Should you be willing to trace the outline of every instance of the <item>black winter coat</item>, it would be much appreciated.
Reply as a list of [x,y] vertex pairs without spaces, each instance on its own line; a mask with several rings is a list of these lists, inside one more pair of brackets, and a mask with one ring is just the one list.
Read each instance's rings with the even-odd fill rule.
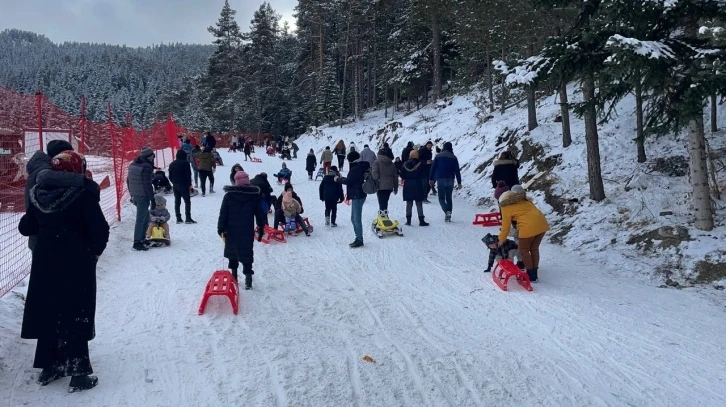
[[192,176],[191,167],[187,157],[188,153],[184,150],[179,150],[176,155],[176,159],[169,165],[169,179],[173,185],[174,188],[180,191],[188,190],[192,183]]
[[245,143],[244,146],[243,151],[244,149],[244,154],[249,155],[250,155],[251,151],[251,148],[250,143]]
[[306,171],[308,172],[312,172],[316,169],[317,161],[316,157],[314,153],[309,153],[306,158]]
[[331,201],[342,202],[345,198],[343,189],[342,184],[334,182],[335,174],[330,174],[325,176],[324,177],[319,188],[319,196],[321,201]]
[[515,160],[497,160],[493,162],[494,167],[491,179],[493,188],[497,188],[497,181],[501,180],[505,182],[508,187],[511,187],[520,183],[518,172],[519,163]]
[[393,161],[394,159],[395,158],[391,148],[390,147],[388,148],[384,147],[380,149],[379,153],[384,153],[382,154],[388,157]]
[[240,186],[224,186],[225,193],[220,210],[217,229],[218,234],[225,234],[225,240],[224,257],[244,263],[254,263],[254,252],[253,248],[255,236],[255,223],[259,228],[263,228],[266,222],[266,215],[263,211],[260,202],[260,188],[250,185],[242,185]]
[[250,182],[251,185],[256,186],[260,189],[261,198],[266,199],[271,206],[274,202],[274,199],[272,195],[273,189],[268,180],[260,175],[256,175]]
[[152,184],[153,165],[152,162],[139,156],[129,165],[127,179],[127,186],[131,197],[139,196],[141,197],[145,196],[152,200],[154,199],[154,192]]
[[429,150],[425,145],[419,148],[419,160],[423,165],[427,165],[430,169],[431,164],[427,164],[427,161],[432,161],[433,159],[433,154],[431,150]]
[[410,153],[413,149],[414,148],[408,146],[404,148],[401,155],[401,161],[405,163],[405,162],[409,160]]
[[424,189],[424,182],[428,180],[428,174],[423,163],[416,159],[411,159],[404,163],[400,174],[401,178],[405,180],[403,188],[403,200],[407,202],[410,201],[423,201],[426,197],[426,193]]
[[347,195],[348,199],[362,199],[367,197],[367,195],[362,188],[364,181],[366,171],[370,170],[370,164],[366,161],[358,160],[350,164],[348,175],[348,177],[340,177],[338,181],[347,186]]
[[25,339],[54,338],[91,341],[95,335],[96,285],[96,257],[104,253],[109,237],[109,227],[99,203],[98,185],[90,180],[86,180],[86,187],[68,187],[56,188],[40,183],[31,190],[31,206],[19,223],[18,230],[24,236],[37,235],[37,240],[33,253],[31,270],[22,326],[21,337]]

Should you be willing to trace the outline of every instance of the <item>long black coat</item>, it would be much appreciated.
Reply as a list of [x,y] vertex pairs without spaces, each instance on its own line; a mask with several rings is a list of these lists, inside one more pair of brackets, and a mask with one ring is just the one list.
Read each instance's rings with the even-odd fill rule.
[[49,187],[41,182],[31,190],[31,206],[19,223],[18,230],[24,236],[37,235],[37,240],[33,252],[30,280],[26,300],[21,335],[25,339],[52,338],[90,340],[95,337],[96,279],[97,257],[105,251],[109,236],[109,227],[99,203],[98,185],[87,179],[88,186],[59,188]]
[[250,182],[250,184],[259,188],[261,192],[260,193],[262,198],[266,199],[271,206],[274,202],[274,199],[272,195],[273,189],[266,177],[261,176],[263,175],[257,174]]
[[317,164],[317,160],[315,155],[313,154],[315,153],[309,153],[306,158],[306,171],[309,172],[313,172],[315,169]]
[[428,174],[423,163],[416,159],[411,159],[404,163],[400,173],[401,178],[405,180],[403,188],[403,201],[423,201],[426,197],[426,192],[424,189],[424,181],[428,181]]
[[255,224],[260,228],[264,227],[266,220],[266,215],[263,211],[260,202],[260,188],[250,185],[243,185],[239,186],[225,186],[224,191],[226,192],[221,205],[217,228],[218,234],[225,233],[225,240],[224,257],[244,263],[254,263],[253,250],[255,235],[254,230]]
[[518,172],[519,163],[515,160],[497,160],[493,162],[494,167],[491,179],[493,188],[496,188],[498,180],[504,181],[509,188],[520,183]]
[[169,166],[169,179],[173,185],[174,188],[181,191],[188,190],[192,183],[192,174],[190,164],[187,158],[187,154],[185,150],[177,150],[176,159]]
[[328,175],[324,176],[319,188],[319,196],[321,201],[343,201],[345,197],[343,189],[342,184],[335,182],[334,178],[335,176],[333,173]]
[[367,196],[362,187],[365,180],[365,173],[370,169],[370,165],[367,161],[359,160],[350,164],[350,169],[348,173],[348,177],[340,177],[338,181],[347,186],[347,195],[349,199],[362,199],[367,197]]

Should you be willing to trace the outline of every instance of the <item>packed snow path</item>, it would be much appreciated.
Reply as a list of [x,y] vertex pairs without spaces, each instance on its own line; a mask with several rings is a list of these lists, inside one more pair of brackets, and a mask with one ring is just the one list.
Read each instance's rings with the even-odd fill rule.
[[[374,238],[369,227],[378,207],[375,196],[369,197],[364,209],[365,248],[348,249],[353,238],[349,206],[339,205],[338,229],[324,228],[323,204],[318,200],[318,182],[306,180],[304,155],[291,163],[294,185],[315,228],[311,237],[291,237],[287,244],[256,245],[254,290],[241,292],[240,315],[234,316],[226,298],[212,298],[203,317],[196,315],[204,286],[214,269],[226,268],[216,227],[218,211],[231,166],[243,156],[223,153],[226,166],[217,169],[217,194],[191,199],[197,225],[171,225],[172,246],[141,253],[130,251],[134,216],[128,207],[123,222],[113,229],[110,244],[98,267],[97,338],[91,342],[91,360],[101,382],[95,390],[72,395],[66,394],[67,378],[42,389],[33,382],[38,370],[31,369],[35,342],[17,339],[1,344],[0,405],[15,406],[463,406],[726,406],[725,309],[715,298],[695,292],[655,288],[633,280],[613,277],[606,264],[588,264],[558,247],[545,243],[539,283],[531,294],[513,283],[510,293],[501,292],[483,272],[488,254],[480,240],[488,230],[470,225],[476,209],[457,199],[452,224],[445,224],[437,202],[424,206],[430,227],[404,227],[405,237]],[[258,154],[264,163],[241,163],[252,176],[264,170],[270,175],[278,170],[281,160]],[[391,218],[404,219],[400,193],[391,199]],[[15,327],[19,334],[22,306],[18,306]],[[376,363],[362,360],[368,354]],[[282,187],[273,183],[277,195]]]

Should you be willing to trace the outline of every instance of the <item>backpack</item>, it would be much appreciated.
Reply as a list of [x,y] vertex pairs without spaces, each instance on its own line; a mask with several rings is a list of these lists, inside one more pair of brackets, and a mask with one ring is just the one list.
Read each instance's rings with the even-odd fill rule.
[[377,182],[373,179],[372,174],[370,168],[364,173],[364,181],[362,187],[363,192],[368,195],[375,194],[378,190],[378,186]]

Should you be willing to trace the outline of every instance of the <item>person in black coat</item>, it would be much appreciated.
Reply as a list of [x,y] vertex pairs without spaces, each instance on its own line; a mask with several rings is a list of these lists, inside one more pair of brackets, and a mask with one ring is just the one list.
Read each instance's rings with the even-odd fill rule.
[[[268,180],[268,176],[264,171],[256,176],[251,180],[251,185],[256,186],[260,188],[261,200],[261,206],[264,213],[268,213],[270,207],[275,205],[276,199],[272,194],[273,193],[273,189]],[[267,224],[267,217],[264,222]]]
[[245,289],[252,289],[252,276],[254,272],[252,268],[254,261],[254,253],[255,223],[258,229],[257,240],[260,241],[263,235],[266,216],[260,204],[260,189],[250,184],[249,176],[243,171],[239,171],[235,176],[235,186],[224,186],[225,195],[223,199],[218,220],[217,232],[225,241],[224,255],[229,261],[229,266],[236,281],[239,264],[242,264],[245,277]]
[[345,197],[342,184],[335,182],[335,178],[338,174],[337,167],[332,166],[328,175],[325,175],[319,187],[319,199],[325,203],[325,225],[328,226],[337,227],[336,221],[337,217],[337,205],[345,201]]
[[285,184],[283,193],[275,200],[274,205],[275,209],[274,213],[273,226],[274,229],[277,229],[280,224],[285,225],[285,217],[284,212],[282,206],[282,199],[285,192],[292,189],[292,198],[298,201],[300,205],[301,209],[300,214],[304,213],[304,209],[303,202],[299,196],[295,193],[292,185],[289,182]]
[[243,151],[245,156],[245,161],[247,161],[249,156],[250,160],[251,160],[251,153],[252,149],[251,142],[248,141],[244,143]]
[[[425,173],[429,174],[432,166],[433,160],[433,143],[429,140],[425,145],[420,147],[419,152],[419,160],[424,168]],[[424,183],[425,196],[423,202],[426,203],[430,203],[428,200],[428,196],[431,191],[431,187],[427,178]]]
[[[38,236],[33,252],[29,285],[26,297],[21,336],[25,339],[38,339],[33,367],[42,369],[38,381],[42,386],[66,376],[72,376],[69,391],[73,392],[93,388],[97,383],[90,361],[88,343],[95,335],[96,283],[96,267],[98,259],[105,250],[109,236],[109,227],[99,203],[98,184],[86,178],[85,186],[79,187],[70,182],[64,186],[48,186],[41,181],[30,190],[31,205],[17,227],[23,236]],[[53,161],[53,170],[79,174],[83,174],[82,157],[70,150],[57,155]]]
[[370,164],[366,161],[360,159],[360,153],[353,151],[348,154],[347,159],[349,163],[349,167],[348,177],[335,177],[335,181],[347,185],[347,196],[351,201],[351,222],[353,226],[355,234],[355,240],[349,245],[352,249],[364,246],[363,238],[362,217],[362,211],[367,195],[363,190],[363,186],[365,179],[365,174],[370,170]]
[[515,185],[520,185],[520,181],[518,175],[519,161],[514,159],[510,151],[505,151],[500,154],[499,159],[494,161],[493,165],[494,167],[491,179],[493,188],[497,188],[498,181],[504,181],[506,185],[510,188]]
[[406,225],[411,226],[412,211],[412,207],[415,201],[421,227],[430,225],[425,222],[422,203],[426,196],[426,191],[424,187],[424,180],[428,184],[429,173],[425,168],[424,164],[419,159],[419,152],[413,149],[409,156],[409,160],[404,163],[399,176],[404,180],[403,193],[403,199],[406,203]]
[[384,155],[388,157],[392,160],[395,158],[393,153],[392,150],[387,142],[384,142],[383,147],[379,150],[379,154],[380,154]]
[[413,151],[414,146],[413,142],[409,141],[406,146],[403,150],[401,155],[401,159],[404,163],[409,160],[409,156],[411,151]]
[[311,148],[306,158],[306,172],[307,170],[309,176],[309,180],[313,180],[313,172],[315,171],[317,163],[317,160],[314,152]]
[[[197,223],[191,218],[191,203],[190,196],[192,188],[192,176],[191,167],[185,150],[177,150],[176,159],[169,165],[169,178],[173,185],[173,190],[175,201],[175,212],[178,225],[183,222],[187,224],[193,224]],[[181,211],[181,202],[183,199],[185,206],[185,220],[182,222]]]

